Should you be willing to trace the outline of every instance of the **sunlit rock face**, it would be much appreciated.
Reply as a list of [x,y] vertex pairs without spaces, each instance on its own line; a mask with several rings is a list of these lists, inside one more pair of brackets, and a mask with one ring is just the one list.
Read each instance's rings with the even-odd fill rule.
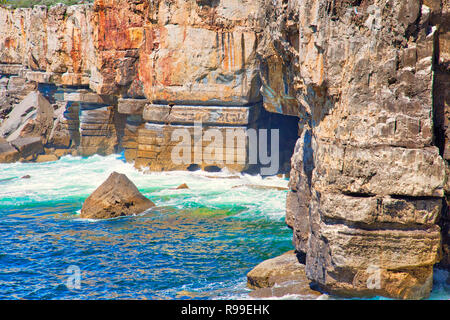
[[257,29],[255,17],[258,9],[258,2],[229,0],[221,1],[177,1],[168,2],[164,1],[156,1],[149,17],[150,23],[145,26],[143,46],[139,70],[140,75],[143,80],[146,97],[155,102],[194,102],[200,104],[242,104],[258,102],[259,96],[255,50],[257,43]]
[[5,162],[18,161],[23,153],[31,162],[38,153],[91,155],[124,152],[125,158],[139,168],[155,170],[185,170],[190,168],[248,170],[248,141],[222,147],[223,156],[231,155],[235,162],[218,164],[207,157],[191,155],[191,161],[176,165],[171,157],[176,143],[171,137],[176,130],[187,132],[189,144],[204,154],[209,143],[195,138],[195,124],[201,121],[205,129],[212,129],[224,136],[230,127],[247,134],[250,129],[281,129],[280,157],[292,158],[290,164],[280,163],[280,168],[291,170],[286,221],[293,230],[295,249],[306,254],[306,275],[326,291],[349,296],[367,296],[380,295],[398,298],[424,298],[431,292],[433,265],[450,266],[449,206],[445,200],[450,198],[448,125],[449,119],[449,4],[448,0],[420,1],[364,0],[360,1],[302,0],[261,0],[257,1],[219,0],[132,0],[97,0],[91,5],[40,7],[12,10],[0,8],[0,121],[32,92],[38,90],[55,111],[44,132],[39,132],[31,140],[11,142],[0,140],[0,161]]
[[255,126],[254,119],[260,104],[258,68],[255,56],[258,35],[257,20],[258,3],[253,1],[132,1],[110,1],[97,1],[94,6],[96,28],[95,35],[95,44],[97,51],[97,63],[89,86],[100,94],[118,94],[123,97],[119,102],[119,111],[126,115],[123,145],[127,159],[135,162],[136,167],[157,170],[187,169],[193,163],[205,168],[211,165],[242,171],[248,167],[247,146],[223,146],[223,155],[235,153],[234,163],[213,163],[204,155],[207,143],[196,150],[204,156],[199,159],[192,154],[192,163],[174,163],[171,157],[175,144],[171,138],[175,129],[188,130],[192,135],[192,147],[194,143],[194,122],[201,122],[210,129],[219,130],[225,137],[226,125],[234,128],[245,135],[247,129]]
[[[225,133],[225,127],[232,127],[244,135],[249,128],[256,128],[261,107],[261,101],[258,63],[256,56],[259,30],[257,16],[259,5],[253,1],[147,1],[99,0],[90,5],[68,6],[60,5],[49,8],[38,6],[31,9],[1,10],[0,15],[5,31],[0,38],[3,49],[1,53],[1,71],[8,77],[0,85],[13,96],[5,104],[5,109],[22,100],[22,96],[14,95],[8,88],[14,85],[23,93],[22,83],[37,83],[48,100],[66,109],[58,115],[59,120],[55,127],[64,137],[70,137],[70,145],[79,155],[108,154],[124,149],[127,160],[135,162],[136,167],[157,170],[185,169],[194,163],[202,168],[212,166],[242,171],[248,168],[247,145],[223,146],[224,156],[236,153],[231,163],[216,163],[203,154],[207,144],[200,147],[200,158],[192,156],[192,163],[174,164],[171,157],[174,144],[171,138],[172,132],[181,125],[191,133],[195,122],[202,122],[208,128]],[[163,117],[168,111],[171,117]]]
[[95,44],[97,51],[97,62],[94,74],[91,78],[91,87],[101,94],[113,94],[118,92],[128,97],[144,97],[154,102],[164,102],[208,104],[243,104],[259,101],[259,88],[257,82],[257,68],[254,56],[257,43],[256,15],[258,8],[258,2],[229,0],[223,1],[132,1],[110,0],[108,1],[96,1],[94,6],[95,36]]
[[[446,98],[437,99],[445,90],[445,75],[437,78],[436,57],[446,60],[445,48],[448,35],[448,1],[349,1],[285,1],[284,3],[265,1],[266,10],[262,18],[265,25],[262,43],[272,44],[259,50],[259,56],[268,71],[264,76],[265,106],[273,111],[300,116],[300,135],[292,161],[291,191],[288,195],[287,221],[293,229],[296,248],[306,253],[306,272],[309,278],[330,292],[353,296],[381,295],[398,298],[422,298],[429,294],[432,284],[432,266],[440,260],[442,207],[446,164],[442,156],[441,134],[435,130],[436,111],[445,109]],[[273,67],[272,61],[281,58],[287,68]],[[439,67],[440,74],[448,74],[448,61],[446,67]],[[443,101],[438,109],[435,100]],[[296,109],[290,102],[295,97]],[[442,129],[447,127],[442,117]]]

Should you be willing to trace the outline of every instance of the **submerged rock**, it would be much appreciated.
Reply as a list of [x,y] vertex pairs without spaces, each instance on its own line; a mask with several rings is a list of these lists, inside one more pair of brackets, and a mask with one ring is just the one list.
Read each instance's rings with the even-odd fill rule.
[[250,293],[250,297],[257,298],[282,297],[288,295],[299,295],[310,298],[316,298],[323,294],[312,289],[310,281],[306,278],[305,265],[300,262],[298,256],[293,250],[278,257],[262,262],[247,274],[247,286],[255,290]]
[[137,214],[155,206],[153,202],[143,196],[136,187],[126,176],[126,175],[113,172],[106,181],[93,192],[85,201],[81,210],[81,218],[100,219],[105,219],[123,216],[127,216]]

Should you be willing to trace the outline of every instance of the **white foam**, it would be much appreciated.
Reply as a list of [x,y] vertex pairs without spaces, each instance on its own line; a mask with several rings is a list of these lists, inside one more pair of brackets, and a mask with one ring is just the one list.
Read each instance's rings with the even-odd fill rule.
[[[147,174],[135,169],[131,163],[125,163],[117,154],[105,157],[96,155],[88,158],[65,156],[56,162],[46,163],[28,163],[0,164],[0,180],[11,178],[15,179],[0,182],[0,205],[26,205],[37,202],[73,200],[74,198],[81,202],[101,184],[105,181],[113,171],[125,174],[143,193],[158,205],[167,205],[182,208],[188,202],[207,207],[236,207],[241,206],[248,209],[242,211],[243,216],[257,214],[277,219],[281,218],[285,212],[285,192],[273,189],[254,189],[250,187],[241,187],[245,185],[252,185],[286,187],[288,182],[284,179],[276,177],[264,178],[260,176],[253,176],[233,173],[226,170],[216,173],[210,173],[202,171],[188,172],[183,171],[163,172],[152,172]],[[180,190],[173,190],[182,183],[186,183],[190,189]],[[30,175],[30,179],[20,179],[25,175]]]

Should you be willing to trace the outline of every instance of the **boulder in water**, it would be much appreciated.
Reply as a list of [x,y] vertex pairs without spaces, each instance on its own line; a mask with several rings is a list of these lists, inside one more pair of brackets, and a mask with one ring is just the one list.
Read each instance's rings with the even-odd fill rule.
[[179,190],[184,189],[189,189],[189,186],[185,183],[182,184],[175,189]]
[[311,288],[311,282],[306,278],[305,266],[300,260],[298,255],[293,250],[278,257],[262,262],[247,274],[247,286],[254,290],[249,295],[254,298],[265,298],[280,297],[288,295],[300,295],[306,297],[315,299],[323,294]]
[[127,216],[137,214],[143,212],[148,209],[155,206],[153,202],[143,196],[136,187],[126,176],[126,175],[113,172],[106,181],[95,190],[85,201],[81,210],[81,218],[100,219],[105,219],[123,216]]

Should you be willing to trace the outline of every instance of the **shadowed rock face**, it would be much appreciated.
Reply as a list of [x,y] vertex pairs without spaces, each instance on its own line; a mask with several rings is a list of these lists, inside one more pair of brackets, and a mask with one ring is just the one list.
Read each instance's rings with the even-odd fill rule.
[[[296,249],[306,253],[306,275],[327,291],[348,296],[367,296],[380,295],[398,298],[423,298],[429,294],[432,284],[433,265],[440,261],[441,232],[438,224],[446,226],[447,209],[441,212],[445,191],[446,163],[442,157],[444,142],[439,143],[443,135],[435,130],[436,111],[441,110],[441,131],[446,130],[444,111],[447,107],[445,76],[448,72],[448,25],[449,1],[360,1],[290,0],[281,5],[271,1],[264,1],[262,21],[264,31],[261,43],[270,44],[258,47],[258,55],[267,72],[262,74],[264,86],[264,104],[266,108],[286,114],[297,114],[300,118],[300,136],[292,160],[292,170],[287,205],[287,221],[293,229]],[[270,67],[277,58],[284,67]],[[448,241],[448,226],[444,231],[444,241]]]
[[93,192],[85,201],[81,210],[81,218],[98,219],[105,219],[132,215],[141,213],[150,208],[155,206],[153,202],[143,196],[136,187],[125,175],[113,172],[106,181]]

